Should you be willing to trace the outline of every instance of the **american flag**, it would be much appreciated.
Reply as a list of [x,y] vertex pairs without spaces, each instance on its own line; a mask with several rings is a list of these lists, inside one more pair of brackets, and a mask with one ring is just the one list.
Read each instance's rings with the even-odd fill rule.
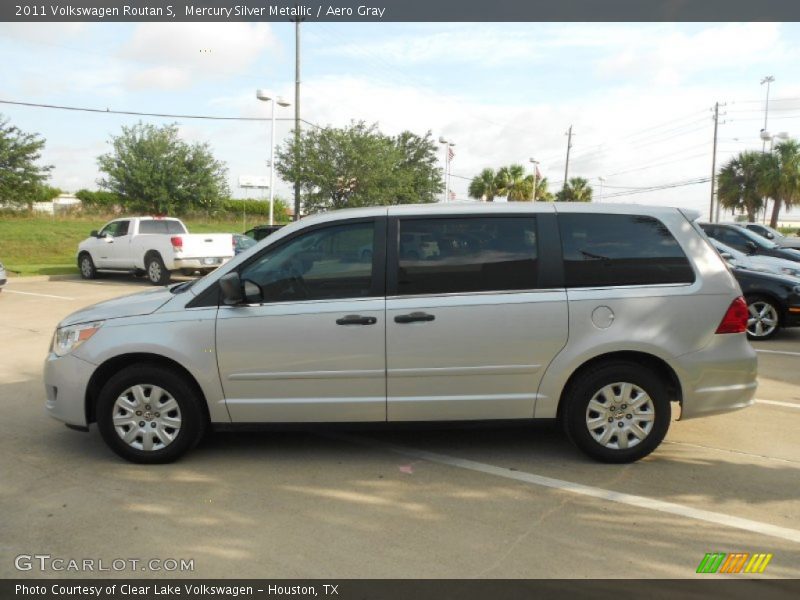
[[454,157],[455,156],[452,147],[449,147],[448,150],[448,160],[451,161]]

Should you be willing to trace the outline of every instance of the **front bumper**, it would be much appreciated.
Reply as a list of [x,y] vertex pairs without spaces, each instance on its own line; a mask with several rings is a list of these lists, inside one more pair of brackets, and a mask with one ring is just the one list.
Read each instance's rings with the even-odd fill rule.
[[677,358],[675,364],[683,392],[681,420],[724,413],[741,409],[753,404],[757,383],[757,357],[754,350],[747,341],[745,334],[721,334],[715,336],[711,343],[701,350],[683,355]]
[[44,374],[44,381],[46,393],[45,409],[50,416],[69,425],[84,427],[88,426],[86,410],[86,393],[88,384],[96,366],[69,354],[59,358],[51,352],[45,361]]

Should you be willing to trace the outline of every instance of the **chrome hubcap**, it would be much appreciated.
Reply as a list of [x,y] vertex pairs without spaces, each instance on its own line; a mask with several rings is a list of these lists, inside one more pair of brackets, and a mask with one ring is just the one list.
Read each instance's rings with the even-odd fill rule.
[[627,382],[618,382],[605,386],[594,394],[587,407],[586,414],[586,425],[591,435],[598,443],[607,448],[623,450],[634,447],[646,439],[654,426],[655,416],[655,407],[651,398],[640,386]]
[[146,384],[132,386],[121,393],[115,402],[113,410],[113,425],[120,438],[127,444],[136,449],[146,451],[160,450],[172,443],[179,433],[181,425],[181,415],[179,407],[174,397],[165,390],[157,386]]
[[154,261],[150,263],[148,271],[151,281],[158,281],[161,276],[161,270],[160,265]]
[[747,326],[747,330],[752,336],[759,337],[769,335],[774,332],[778,323],[778,317],[776,309],[769,303],[761,301],[752,302],[748,307],[749,315]]

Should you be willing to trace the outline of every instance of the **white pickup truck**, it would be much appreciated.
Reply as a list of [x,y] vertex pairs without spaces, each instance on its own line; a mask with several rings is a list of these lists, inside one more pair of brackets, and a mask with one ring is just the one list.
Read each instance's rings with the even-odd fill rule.
[[146,275],[153,285],[164,285],[170,282],[171,271],[181,271],[188,274],[198,271],[209,272],[223,264],[235,255],[232,234],[189,234],[184,224],[179,219],[154,217],[131,217],[116,219],[108,223],[99,231],[92,231],[89,238],[79,244],[77,260],[81,275],[85,279],[94,279],[98,271],[132,271],[138,275]]

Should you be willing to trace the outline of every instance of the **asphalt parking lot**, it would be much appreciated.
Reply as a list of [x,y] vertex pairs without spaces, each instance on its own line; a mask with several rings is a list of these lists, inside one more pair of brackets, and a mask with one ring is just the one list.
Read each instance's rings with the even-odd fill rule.
[[[744,412],[672,424],[666,441],[657,452],[637,464],[617,466],[589,462],[553,427],[390,432],[217,434],[177,464],[153,467],[127,464],[105,447],[95,427],[87,434],[71,431],[45,415],[42,364],[56,323],[70,312],[91,303],[148,288],[148,284],[121,276],[92,280],[11,280],[0,296],[0,480],[0,577],[89,576],[93,573],[17,571],[14,558],[21,554],[44,554],[69,559],[194,559],[194,571],[168,575],[197,577],[402,578],[693,577],[706,552],[766,552],[774,555],[763,577],[800,577],[800,330],[785,330],[773,341],[758,343],[760,381],[756,404]],[[96,575],[158,577],[165,573],[122,571]]]

